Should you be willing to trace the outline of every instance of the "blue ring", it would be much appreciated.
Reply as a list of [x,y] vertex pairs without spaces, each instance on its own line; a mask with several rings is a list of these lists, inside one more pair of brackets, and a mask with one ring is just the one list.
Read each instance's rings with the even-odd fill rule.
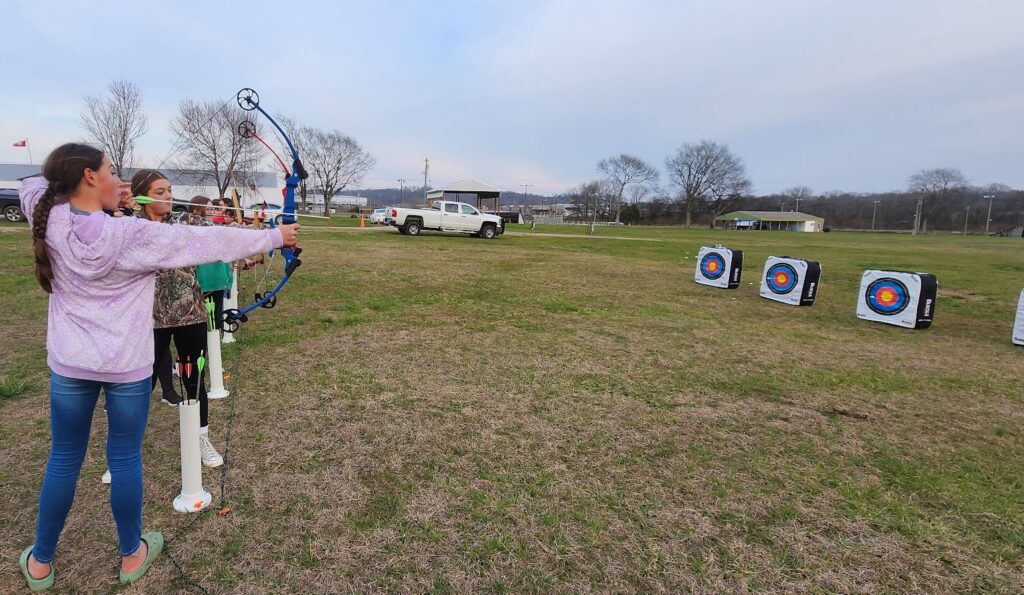
[[[723,276],[725,272],[725,260],[720,254],[713,252],[706,254],[700,264],[700,269],[703,276],[711,280],[715,280]],[[712,271],[708,270],[708,264],[713,261],[718,262],[718,271]]]
[[[867,305],[871,310],[878,314],[888,316],[898,314],[907,308],[910,303],[910,295],[906,285],[896,279],[887,277],[875,280],[868,287],[865,292],[864,298]],[[897,298],[893,304],[889,305],[879,303],[876,298],[879,292],[885,289],[888,289],[894,292]]]
[[[794,267],[787,263],[777,263],[768,269],[766,276],[766,282],[768,287],[773,293],[780,294],[786,294],[791,292],[797,285],[799,281],[799,277]],[[786,273],[789,277],[789,281],[783,285],[776,284],[775,275],[780,271]]]

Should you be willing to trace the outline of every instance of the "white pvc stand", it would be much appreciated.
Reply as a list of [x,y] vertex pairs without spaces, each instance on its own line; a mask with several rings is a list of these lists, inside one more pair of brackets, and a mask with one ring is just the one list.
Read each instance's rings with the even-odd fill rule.
[[[232,309],[237,309],[238,305],[238,296],[237,298],[238,285],[237,281],[238,277],[238,272],[236,266],[232,264],[232,284],[229,298],[225,298],[223,307],[225,310]],[[224,344],[230,344],[235,342],[234,334],[225,330],[222,340]]]
[[185,513],[201,511],[213,501],[210,493],[203,490],[200,445],[200,406],[198,401],[191,401],[187,404],[183,403],[178,405],[180,422],[180,448],[181,456],[182,488],[181,492],[173,501],[173,505],[176,511]]
[[208,330],[207,345],[207,368],[210,374],[210,380],[211,384],[210,389],[207,393],[208,399],[222,399],[228,396],[229,392],[225,387],[224,383],[220,339],[220,331],[215,329]]

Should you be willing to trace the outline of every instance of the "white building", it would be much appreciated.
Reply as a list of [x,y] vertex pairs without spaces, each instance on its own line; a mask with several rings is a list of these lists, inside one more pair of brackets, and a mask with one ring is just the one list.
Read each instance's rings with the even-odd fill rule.
[[[256,172],[254,184],[247,186],[238,186],[241,207],[248,208],[264,203],[282,205],[283,198],[284,179],[271,172]],[[166,175],[172,186],[172,192],[176,200],[188,201],[195,196],[199,195],[214,199],[219,197],[218,187],[209,185],[209,181],[199,174],[179,170],[163,169],[160,172]],[[41,170],[41,165],[10,164],[0,164],[0,188],[20,189],[22,179],[39,174]],[[130,180],[132,175],[141,168],[127,168],[124,176],[126,180]],[[227,198],[231,198],[229,192]]]
[[[354,208],[367,206],[367,198],[358,196],[346,195],[334,195],[331,199],[331,203],[332,207],[344,209],[347,208]],[[310,191],[307,194],[307,205],[314,208],[323,209],[323,198],[321,193]]]

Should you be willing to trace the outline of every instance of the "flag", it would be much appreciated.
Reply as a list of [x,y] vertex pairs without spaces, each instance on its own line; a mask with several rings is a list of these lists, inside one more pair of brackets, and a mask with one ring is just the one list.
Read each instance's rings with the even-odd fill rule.
[[27,139],[23,139],[23,140],[13,143],[13,147],[27,147]]

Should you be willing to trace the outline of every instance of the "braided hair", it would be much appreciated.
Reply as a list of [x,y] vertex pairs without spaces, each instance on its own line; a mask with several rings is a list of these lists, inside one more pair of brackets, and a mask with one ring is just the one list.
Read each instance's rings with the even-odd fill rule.
[[53,206],[67,201],[69,195],[77,189],[84,175],[84,169],[100,170],[104,156],[103,152],[89,145],[74,143],[67,143],[59,147],[49,154],[42,168],[42,173],[48,183],[48,187],[38,202],[33,212],[32,231],[36,278],[45,292],[52,293],[53,270],[46,245],[46,233],[49,215]]

